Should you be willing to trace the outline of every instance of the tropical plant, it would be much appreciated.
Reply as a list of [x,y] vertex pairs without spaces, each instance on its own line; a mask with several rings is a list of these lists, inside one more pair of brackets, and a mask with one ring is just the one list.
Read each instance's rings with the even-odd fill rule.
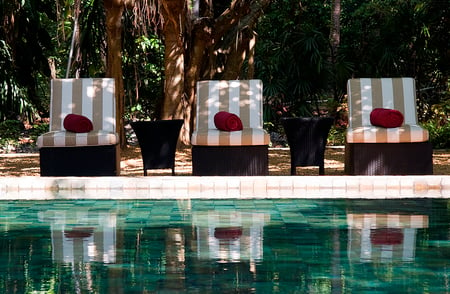
[[[332,86],[329,80],[333,78],[333,69],[330,60],[329,24],[330,6],[316,1],[303,1],[299,3],[286,0],[278,0],[273,3],[259,24],[258,29],[261,41],[257,46],[256,63],[256,75],[264,81],[267,109],[273,109],[273,101],[276,101],[275,111],[284,116],[309,116],[314,112],[319,113],[320,101],[324,99]],[[278,116],[267,110],[265,119]],[[289,110],[281,113],[280,109]]]
[[[111,75],[112,58],[108,58],[111,37],[116,41],[114,48],[120,52],[111,54],[120,60],[116,75],[125,82],[119,88],[121,106],[120,115],[126,119],[183,117],[185,121],[184,138],[187,143],[195,112],[195,82],[199,79],[259,78],[263,80],[266,101],[265,122],[275,124],[280,115],[309,115],[326,105],[318,102],[327,100],[330,115],[334,115],[345,100],[345,82],[349,77],[412,76],[417,80],[419,115],[421,122],[434,118],[433,107],[446,99],[449,88],[450,60],[450,7],[445,1],[423,0],[349,0],[345,1],[283,0],[250,1],[246,0],[220,1],[116,0],[11,0],[0,2],[0,14],[2,18],[0,29],[0,121],[11,119],[29,121],[48,116],[49,79],[57,77],[78,77]],[[334,39],[333,31],[340,31],[339,42]],[[331,18],[338,15],[340,22]],[[116,27],[115,36],[109,35]],[[337,4],[341,11],[334,11]],[[107,5],[118,2],[118,6]]]
[[44,98],[46,90],[41,88],[41,83],[44,77],[50,77],[50,68],[47,57],[54,53],[47,25],[55,18],[54,3],[50,0],[32,1],[26,0],[0,1],[0,15],[2,22],[0,29],[0,121],[7,119],[19,119],[32,121],[36,115],[45,114],[47,105]]

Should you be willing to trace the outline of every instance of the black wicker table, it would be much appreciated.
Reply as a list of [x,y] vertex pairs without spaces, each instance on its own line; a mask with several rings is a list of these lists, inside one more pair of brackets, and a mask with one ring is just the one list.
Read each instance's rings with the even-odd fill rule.
[[280,121],[285,131],[290,149],[291,161],[291,175],[296,175],[296,167],[317,166],[319,167],[319,175],[324,175],[324,155],[329,131],[334,121],[334,119],[330,117],[283,117]]
[[143,162],[144,176],[147,176],[147,169],[161,169],[168,168],[172,169],[172,175],[175,175],[175,153],[180,131],[184,121],[180,119],[174,120],[141,121],[132,122],[130,123],[137,137],[141,151]]

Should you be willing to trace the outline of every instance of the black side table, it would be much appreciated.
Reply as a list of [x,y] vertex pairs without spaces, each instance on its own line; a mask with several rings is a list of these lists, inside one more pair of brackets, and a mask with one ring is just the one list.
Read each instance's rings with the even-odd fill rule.
[[130,123],[137,137],[141,151],[143,162],[144,176],[147,176],[147,169],[157,169],[172,168],[172,175],[175,175],[175,153],[180,131],[184,120],[178,119],[176,120],[141,121],[132,122]]
[[290,149],[291,159],[291,175],[296,175],[296,167],[299,166],[303,167],[308,166],[319,166],[319,175],[324,175],[324,155],[329,131],[334,121],[334,119],[330,117],[285,117],[280,119],[280,121],[285,131]]

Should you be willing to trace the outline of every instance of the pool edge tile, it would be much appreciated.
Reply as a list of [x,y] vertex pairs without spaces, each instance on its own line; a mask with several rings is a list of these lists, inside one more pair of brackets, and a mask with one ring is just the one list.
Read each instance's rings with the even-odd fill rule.
[[130,199],[187,199],[191,198],[206,199],[229,199],[252,198],[268,199],[281,198],[339,198],[356,199],[360,198],[369,199],[420,198],[450,198],[450,176],[439,176],[431,175],[429,176],[267,176],[245,177],[195,177],[191,176],[181,177],[166,176],[130,177],[20,177],[0,178],[0,199],[65,199],[69,198]]

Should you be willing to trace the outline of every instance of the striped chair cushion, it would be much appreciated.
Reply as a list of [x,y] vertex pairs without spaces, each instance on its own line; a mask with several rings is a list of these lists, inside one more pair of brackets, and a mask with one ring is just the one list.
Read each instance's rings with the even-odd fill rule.
[[[82,79],[56,79],[51,81],[50,130],[49,132],[38,137],[37,144],[39,148],[44,147],[66,147],[83,146],[112,145],[117,144],[119,140],[118,135],[115,131],[116,120],[115,97],[115,86],[114,79],[108,78],[84,78]],[[91,120],[93,124],[93,131],[86,133],[73,133],[65,130],[63,124],[64,118],[70,113],[79,114],[85,116]]]
[[[416,106],[415,83],[413,78],[387,78],[375,79],[363,78],[361,79],[352,79],[348,81],[349,126],[347,130],[346,139],[348,143],[392,143],[421,142],[428,141],[429,136],[428,131],[419,126],[417,122]],[[405,120],[402,126],[397,128],[384,128],[371,125],[370,120],[370,113],[375,108],[382,108],[395,109],[401,112],[404,116]]]
[[268,135],[263,129],[249,128],[245,128],[241,131],[229,132],[217,130],[217,129],[200,130],[196,132],[195,141],[192,142],[193,145],[206,145],[229,146],[234,146],[232,145],[240,146],[263,145],[269,145]]
[[[191,140],[192,145],[222,146],[263,145],[269,145],[270,138],[263,128],[262,111],[262,82],[259,80],[244,80],[222,81],[211,80],[197,82],[197,111],[196,128],[193,133]],[[220,111],[226,111],[238,115],[242,121],[244,129],[241,131],[230,132],[220,131],[215,127],[214,120],[214,115]]]
[[88,133],[76,133],[64,131],[55,131],[49,132],[44,134],[38,138],[38,142],[40,147],[64,147],[87,146],[110,145],[118,144],[119,141],[118,136],[116,133],[99,130],[97,131],[92,131]]

